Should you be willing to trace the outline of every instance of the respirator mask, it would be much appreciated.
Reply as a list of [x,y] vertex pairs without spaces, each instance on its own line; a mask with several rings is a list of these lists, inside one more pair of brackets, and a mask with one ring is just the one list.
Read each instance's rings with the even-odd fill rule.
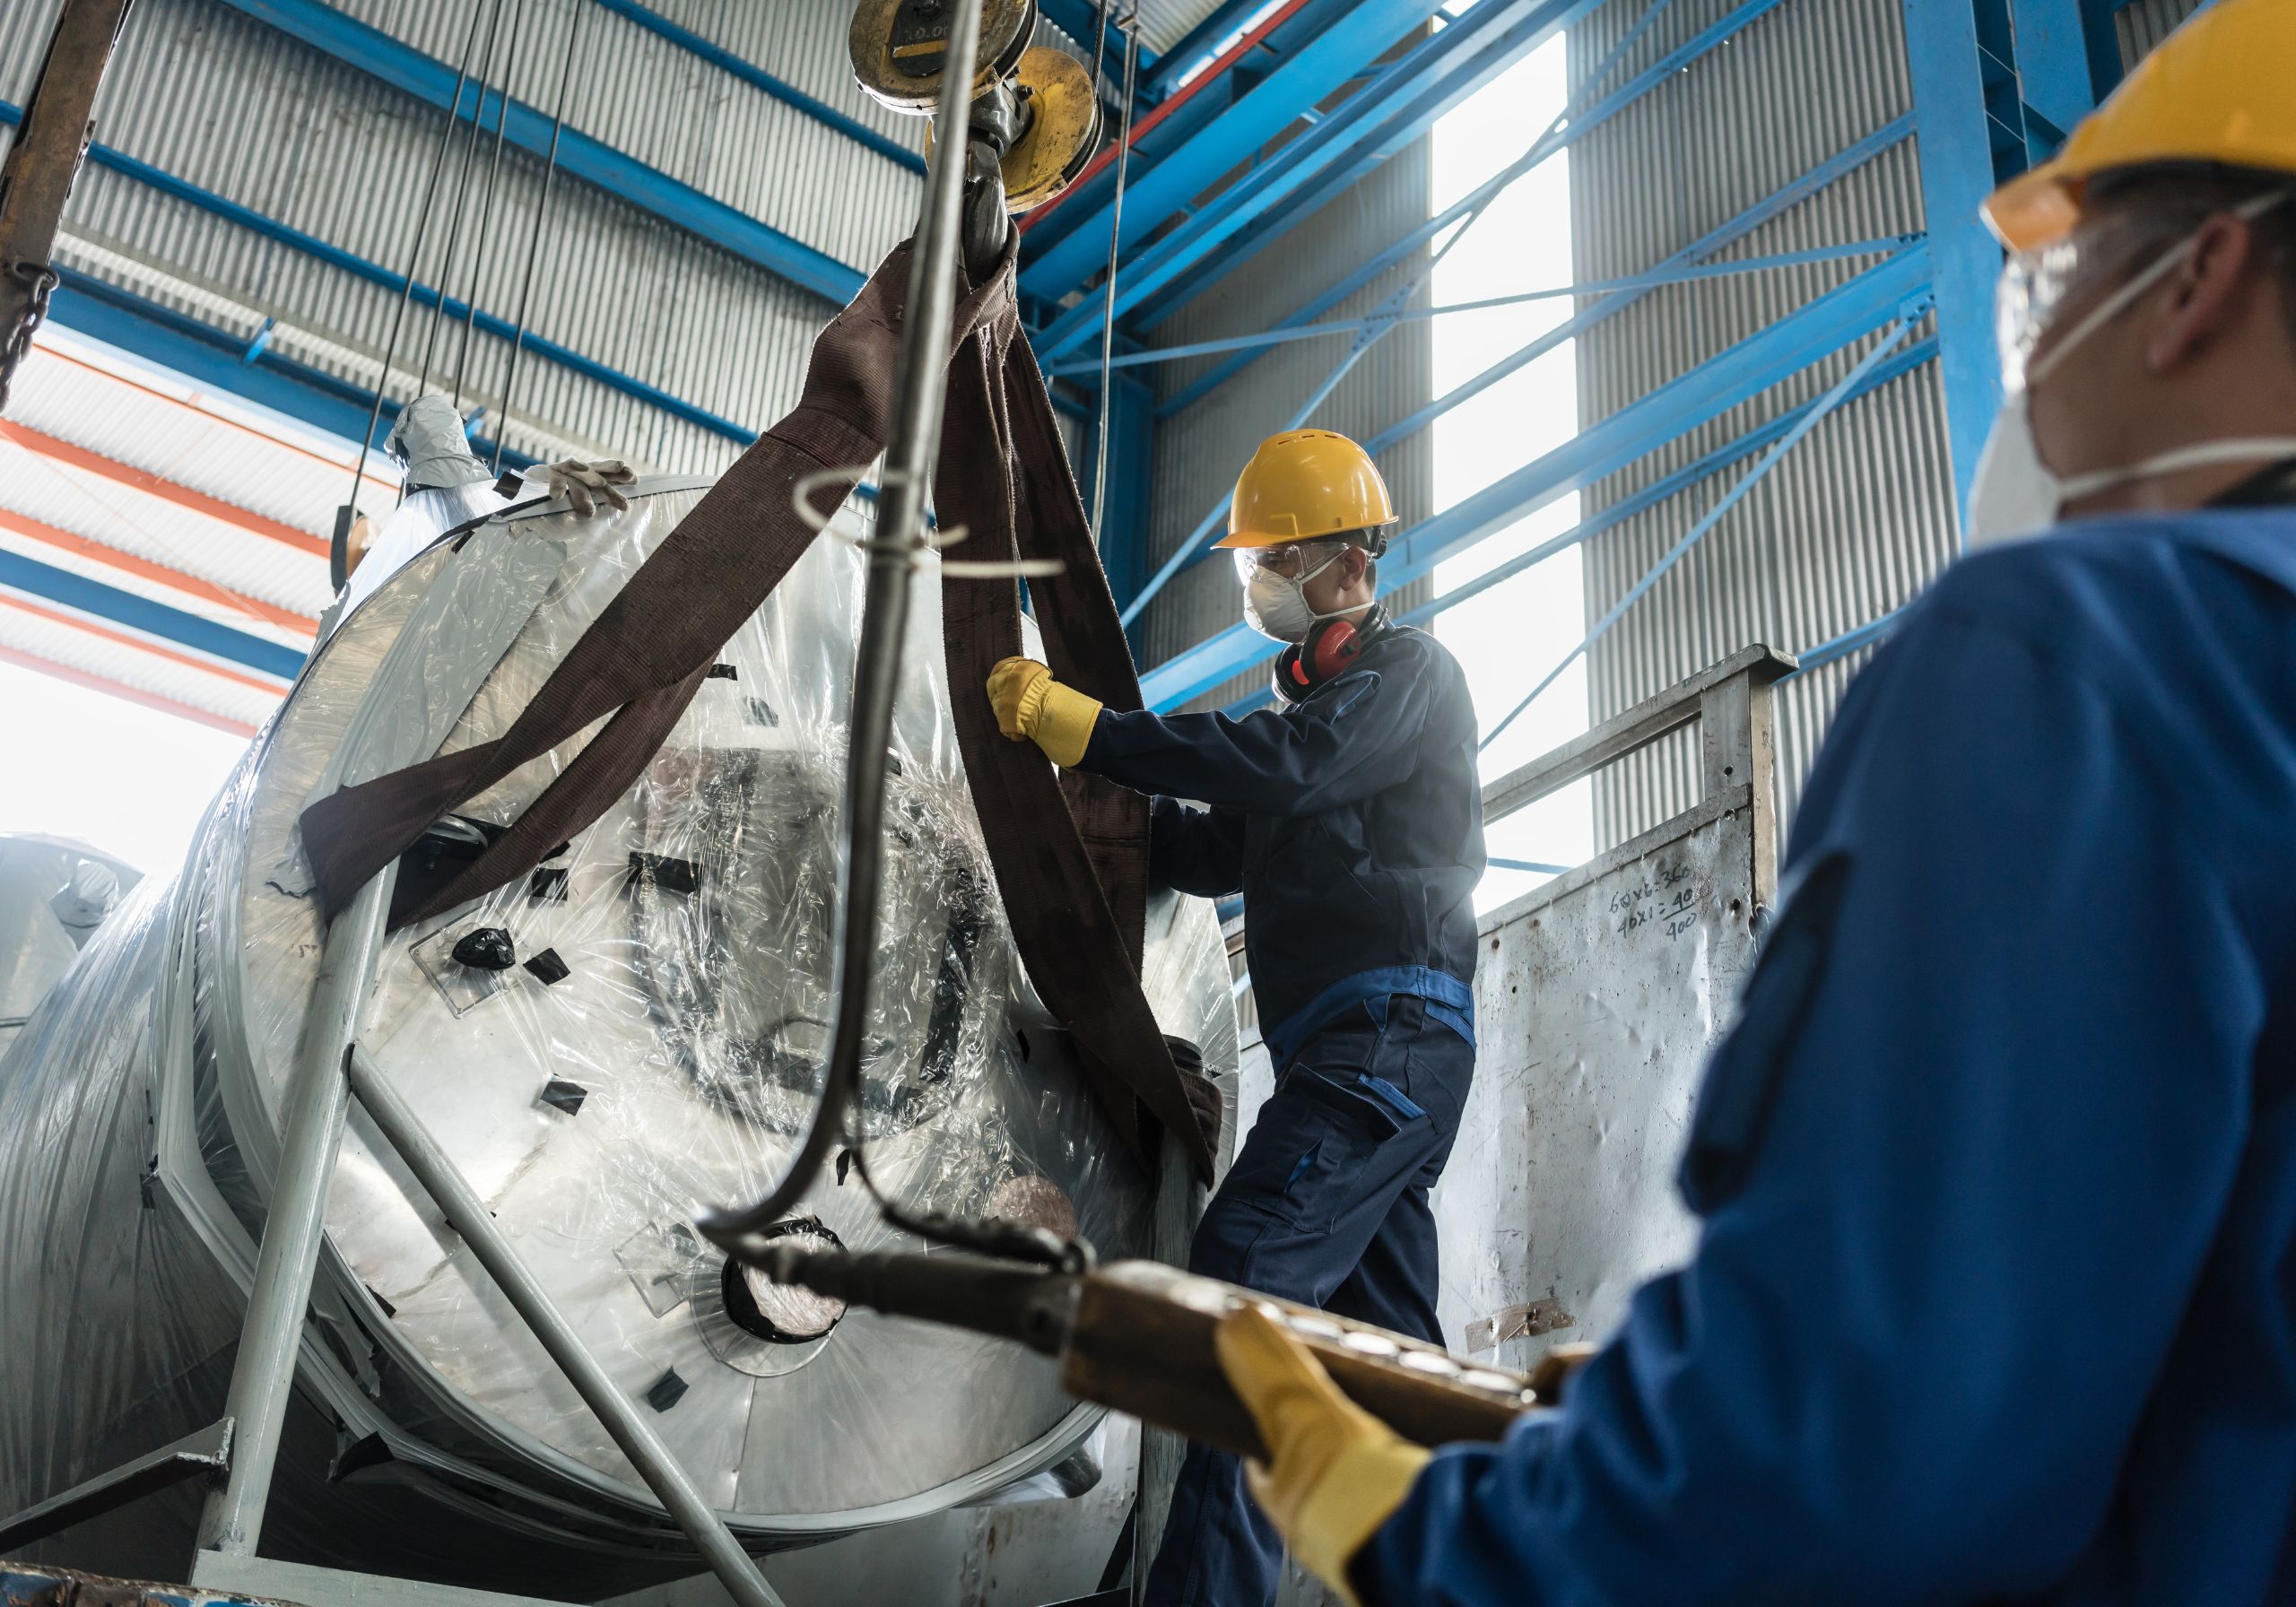
[[1354,612],[1353,608],[1322,614],[1312,608],[1304,595],[1305,584],[1340,560],[1344,544],[1314,543],[1236,550],[1233,555],[1244,589],[1243,612],[1245,621],[1253,630],[1274,639],[1289,643],[1301,643],[1318,620]]
[[[1971,492],[1965,543],[1970,550],[2039,534],[2058,522],[2064,506],[2135,481],[2200,466],[2296,457],[2296,438],[2248,438],[2192,443],[2131,464],[2069,476],[2058,475],[2042,458],[2031,421],[2031,390],[2057,369],[2070,355],[2190,258],[2198,245],[2197,229],[2108,297],[2037,358],[2036,350],[2066,300],[2140,255],[2152,237],[2138,224],[2122,222],[2080,232],[2063,242],[2012,258],[2002,277],[1997,309],[2005,401],[1981,457]],[[2236,207],[2235,215],[2252,222],[2287,200],[2289,192],[2277,189]]]

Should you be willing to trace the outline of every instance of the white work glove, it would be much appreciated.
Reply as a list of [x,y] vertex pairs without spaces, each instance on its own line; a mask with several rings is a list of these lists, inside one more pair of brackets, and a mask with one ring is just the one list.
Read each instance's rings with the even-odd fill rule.
[[631,501],[618,488],[634,482],[637,477],[631,469],[621,460],[586,461],[570,458],[550,465],[547,471],[549,491],[553,497],[562,497],[578,517],[587,518],[595,514],[601,499],[618,511],[627,511]]

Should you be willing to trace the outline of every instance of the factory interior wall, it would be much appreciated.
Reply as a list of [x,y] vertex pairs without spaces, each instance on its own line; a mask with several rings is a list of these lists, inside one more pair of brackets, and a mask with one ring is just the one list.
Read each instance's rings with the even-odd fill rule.
[[[1893,610],[1928,583],[1959,549],[1942,386],[1933,361],[1868,393],[1829,416],[1591,649],[1590,717],[1599,722],[1754,641],[1793,652],[1824,642]],[[1577,270],[1581,281],[1643,272],[1912,109],[1900,0],[1789,0],[1580,142],[1572,170]],[[1874,265],[1868,256],[1664,287],[1578,341],[1581,425],[1591,425]],[[1917,144],[1903,140],[1719,254],[1721,259],[1772,255],[1924,229]],[[1870,335],[1587,490],[1589,517],[1826,391],[1879,341]],[[1587,547],[1587,617],[1599,620],[1746,471],[1739,464],[1596,537]],[[1599,852],[1679,812],[1700,795],[1694,727],[1603,772],[1596,780],[1596,847]],[[1812,672],[1782,689],[1777,708],[1781,818],[1788,820],[1831,711],[1870,649]],[[1639,43],[1619,72],[1637,72],[1732,9],[1722,0],[1681,0]],[[1643,0],[1612,0],[1572,33],[1573,73],[1589,70],[1643,13]]]
[[[400,274],[406,269],[445,114],[381,81],[213,0],[138,0],[96,109],[102,143],[230,201]],[[532,331],[752,431],[795,402],[813,335],[832,308],[819,296],[560,171],[552,188],[526,326]],[[919,183],[913,173],[613,13],[585,1],[566,123],[865,274],[909,230]],[[109,167],[83,169],[60,262],[249,341],[272,318],[271,349],[366,390],[374,386],[397,293]],[[522,363],[507,444],[526,453],[616,455],[663,472],[716,472],[739,455],[743,443],[529,352]],[[545,164],[510,147],[503,152],[491,210],[485,197],[495,154],[490,129],[464,177],[466,140],[453,141],[441,195],[461,196],[461,242],[447,292],[515,321]],[[821,5],[715,6],[683,0],[664,12],[906,144],[918,126],[850,92],[843,12]],[[530,0],[487,76],[546,114],[554,104],[576,0]],[[338,8],[453,66],[461,61],[471,8],[454,0],[362,0]],[[30,92],[60,0],[28,0],[0,10],[0,96],[20,106]],[[462,335],[414,308],[394,362],[393,395],[412,395],[431,345],[430,388],[454,391]],[[482,330],[473,338],[464,392],[496,413],[509,343]],[[443,198],[415,276],[437,285],[455,230]]]
[[[1265,330],[1428,216],[1429,151],[1422,138],[1187,303],[1148,335],[1154,344],[1179,343]],[[1227,382],[1155,427],[1148,568],[1158,566],[1230,492],[1254,445],[1283,428],[1348,351],[1348,335],[1274,345]],[[1426,404],[1431,397],[1431,334],[1423,319],[1396,326],[1368,351],[1308,422],[1363,440]],[[1140,662],[1152,665],[1235,623],[1240,606],[1235,571],[1227,561],[1216,559],[1179,572],[1141,616]],[[1432,443],[1424,432],[1382,455],[1378,463],[1405,526],[1433,512]],[[1324,316],[1335,319],[1366,316],[1426,266],[1424,249],[1405,258]],[[1223,359],[1206,357],[1155,366],[1153,381],[1160,404]],[[1191,708],[1217,708],[1267,689],[1267,672],[1257,666],[1197,699]],[[1424,595],[1416,588],[1397,595],[1406,608]],[[1409,304],[1427,305],[1424,285]],[[1224,534],[1223,522],[1205,540]]]

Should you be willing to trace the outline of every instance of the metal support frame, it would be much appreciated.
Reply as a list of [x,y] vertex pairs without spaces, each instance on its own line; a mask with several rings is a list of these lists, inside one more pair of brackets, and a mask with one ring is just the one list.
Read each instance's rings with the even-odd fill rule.
[[2118,78],[2118,44],[2111,44],[2110,10],[2087,0],[1904,0],[1902,10],[1920,141],[1920,168],[1926,210],[1936,239],[1936,297],[1949,440],[1959,507],[1965,508],[1979,456],[2001,401],[1995,324],[1995,291],[2002,261],[1998,248],[1977,221],[1980,205],[1995,188],[2047,155]]
[[[558,166],[565,172],[840,306],[858,293],[865,275],[800,240],[587,135],[568,128],[560,138]],[[461,106],[454,94],[454,69],[398,39],[316,0],[222,0],[224,4],[433,107],[488,128],[500,123],[507,143],[538,157],[550,148],[553,120],[544,113],[483,86],[473,106]]]
[[330,922],[290,1082],[277,1173],[270,1194],[251,1291],[227,1394],[226,1412],[237,1426],[240,1441],[223,1487],[210,1495],[198,1528],[197,1549],[248,1555],[257,1551],[306,1318],[350,1091],[346,1073],[384,936],[397,869],[395,864],[370,879]]
[[231,1460],[232,1420],[227,1417],[164,1447],[122,1464],[0,1520],[0,1556],[147,1496],[193,1479],[219,1477],[228,1470]]
[[[1129,180],[1122,250],[1147,239],[1194,202],[1203,190],[1341,86],[1359,68],[1433,13],[1438,0],[1361,0],[1315,36],[1304,41],[1258,85],[1243,94],[1212,124]],[[1022,292],[1050,300],[1073,290],[1103,267],[1113,204],[1096,206],[1081,217],[1075,205],[1062,208],[1057,220],[1066,231],[1039,245],[1043,230],[1032,231],[1031,239],[1039,254],[1019,275]],[[1482,0],[1484,4],[1522,5],[1529,0]],[[1097,308],[1085,320],[1098,332]],[[1058,350],[1039,346],[1041,354],[1056,354]]]
[[352,1048],[345,1058],[346,1086],[534,1334],[740,1607],[784,1607],[776,1593],[661,1438],[600,1364],[517,1252],[484,1203],[404,1099],[360,1049]]
[[[1459,22],[1429,36],[1376,74],[1344,104],[1266,161],[1256,163],[1217,196],[1125,264],[1123,282],[1113,300],[1116,317],[1123,317],[1178,280],[1258,217],[1323,175],[1366,161],[1374,165],[1410,145],[1438,118],[1533,49],[1591,10],[1599,0],[1481,0]],[[1111,298],[1096,292],[1055,319],[1037,342],[1041,357],[1057,358],[1096,332]],[[1076,282],[1054,273],[1064,254],[1057,247],[1036,264],[1039,294],[1056,294]],[[1166,178],[1168,163],[1138,182],[1144,187]]]
[[[1409,530],[1392,543],[1381,565],[1381,591],[1399,588],[1563,494],[1593,483],[1874,330],[1899,318],[1929,294],[1929,251],[1926,245],[1900,253],[1581,432],[1557,448]],[[1169,709],[1269,656],[1273,647],[1239,622],[1153,668],[1142,677],[1143,695],[1150,708]]]
[[[1383,136],[1370,151],[1350,165],[1323,176],[1317,183],[1259,221],[1214,264],[1177,280],[1166,293],[1138,310],[1143,328],[1159,324],[1341,195],[1425,134],[1444,108],[1415,117]],[[1575,113],[1564,128],[1550,131],[1514,166],[1482,187],[1499,187],[1571,146],[1784,4],[1784,0],[1743,0],[1738,6],[1692,37],[1607,96]],[[1655,8],[1644,13],[1646,23],[1658,13]]]
[[[1705,260],[1913,135],[1914,120],[1907,116],[1861,140],[1646,272],[1665,273]],[[1414,435],[1441,417],[1571,339],[1631,307],[1650,291],[1636,290],[1613,292],[1542,334],[1474,377],[1374,436],[1365,446],[1375,456]],[[1200,540],[1227,505],[1223,498],[1192,531],[1126,609],[1127,622],[1175,575],[1209,557]],[[1360,344],[1301,409],[1292,427],[1302,425],[1361,352]],[[1172,411],[1170,403],[1156,414],[1160,421]]]
[[1224,40],[1248,24],[1255,14],[1266,8],[1271,0],[1222,0],[1159,57],[1152,61],[1144,56],[1142,66],[1144,98],[1152,105],[1168,98],[1179,87],[1178,80],[1215,57]]

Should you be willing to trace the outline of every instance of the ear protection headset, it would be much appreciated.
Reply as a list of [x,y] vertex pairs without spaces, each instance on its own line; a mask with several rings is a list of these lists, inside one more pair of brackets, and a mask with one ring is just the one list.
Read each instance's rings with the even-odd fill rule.
[[1273,676],[1275,693],[1284,701],[1303,701],[1314,690],[1346,671],[1368,646],[1394,626],[1385,604],[1375,604],[1359,623],[1344,617],[1317,621],[1301,642],[1285,647],[1275,659]]

